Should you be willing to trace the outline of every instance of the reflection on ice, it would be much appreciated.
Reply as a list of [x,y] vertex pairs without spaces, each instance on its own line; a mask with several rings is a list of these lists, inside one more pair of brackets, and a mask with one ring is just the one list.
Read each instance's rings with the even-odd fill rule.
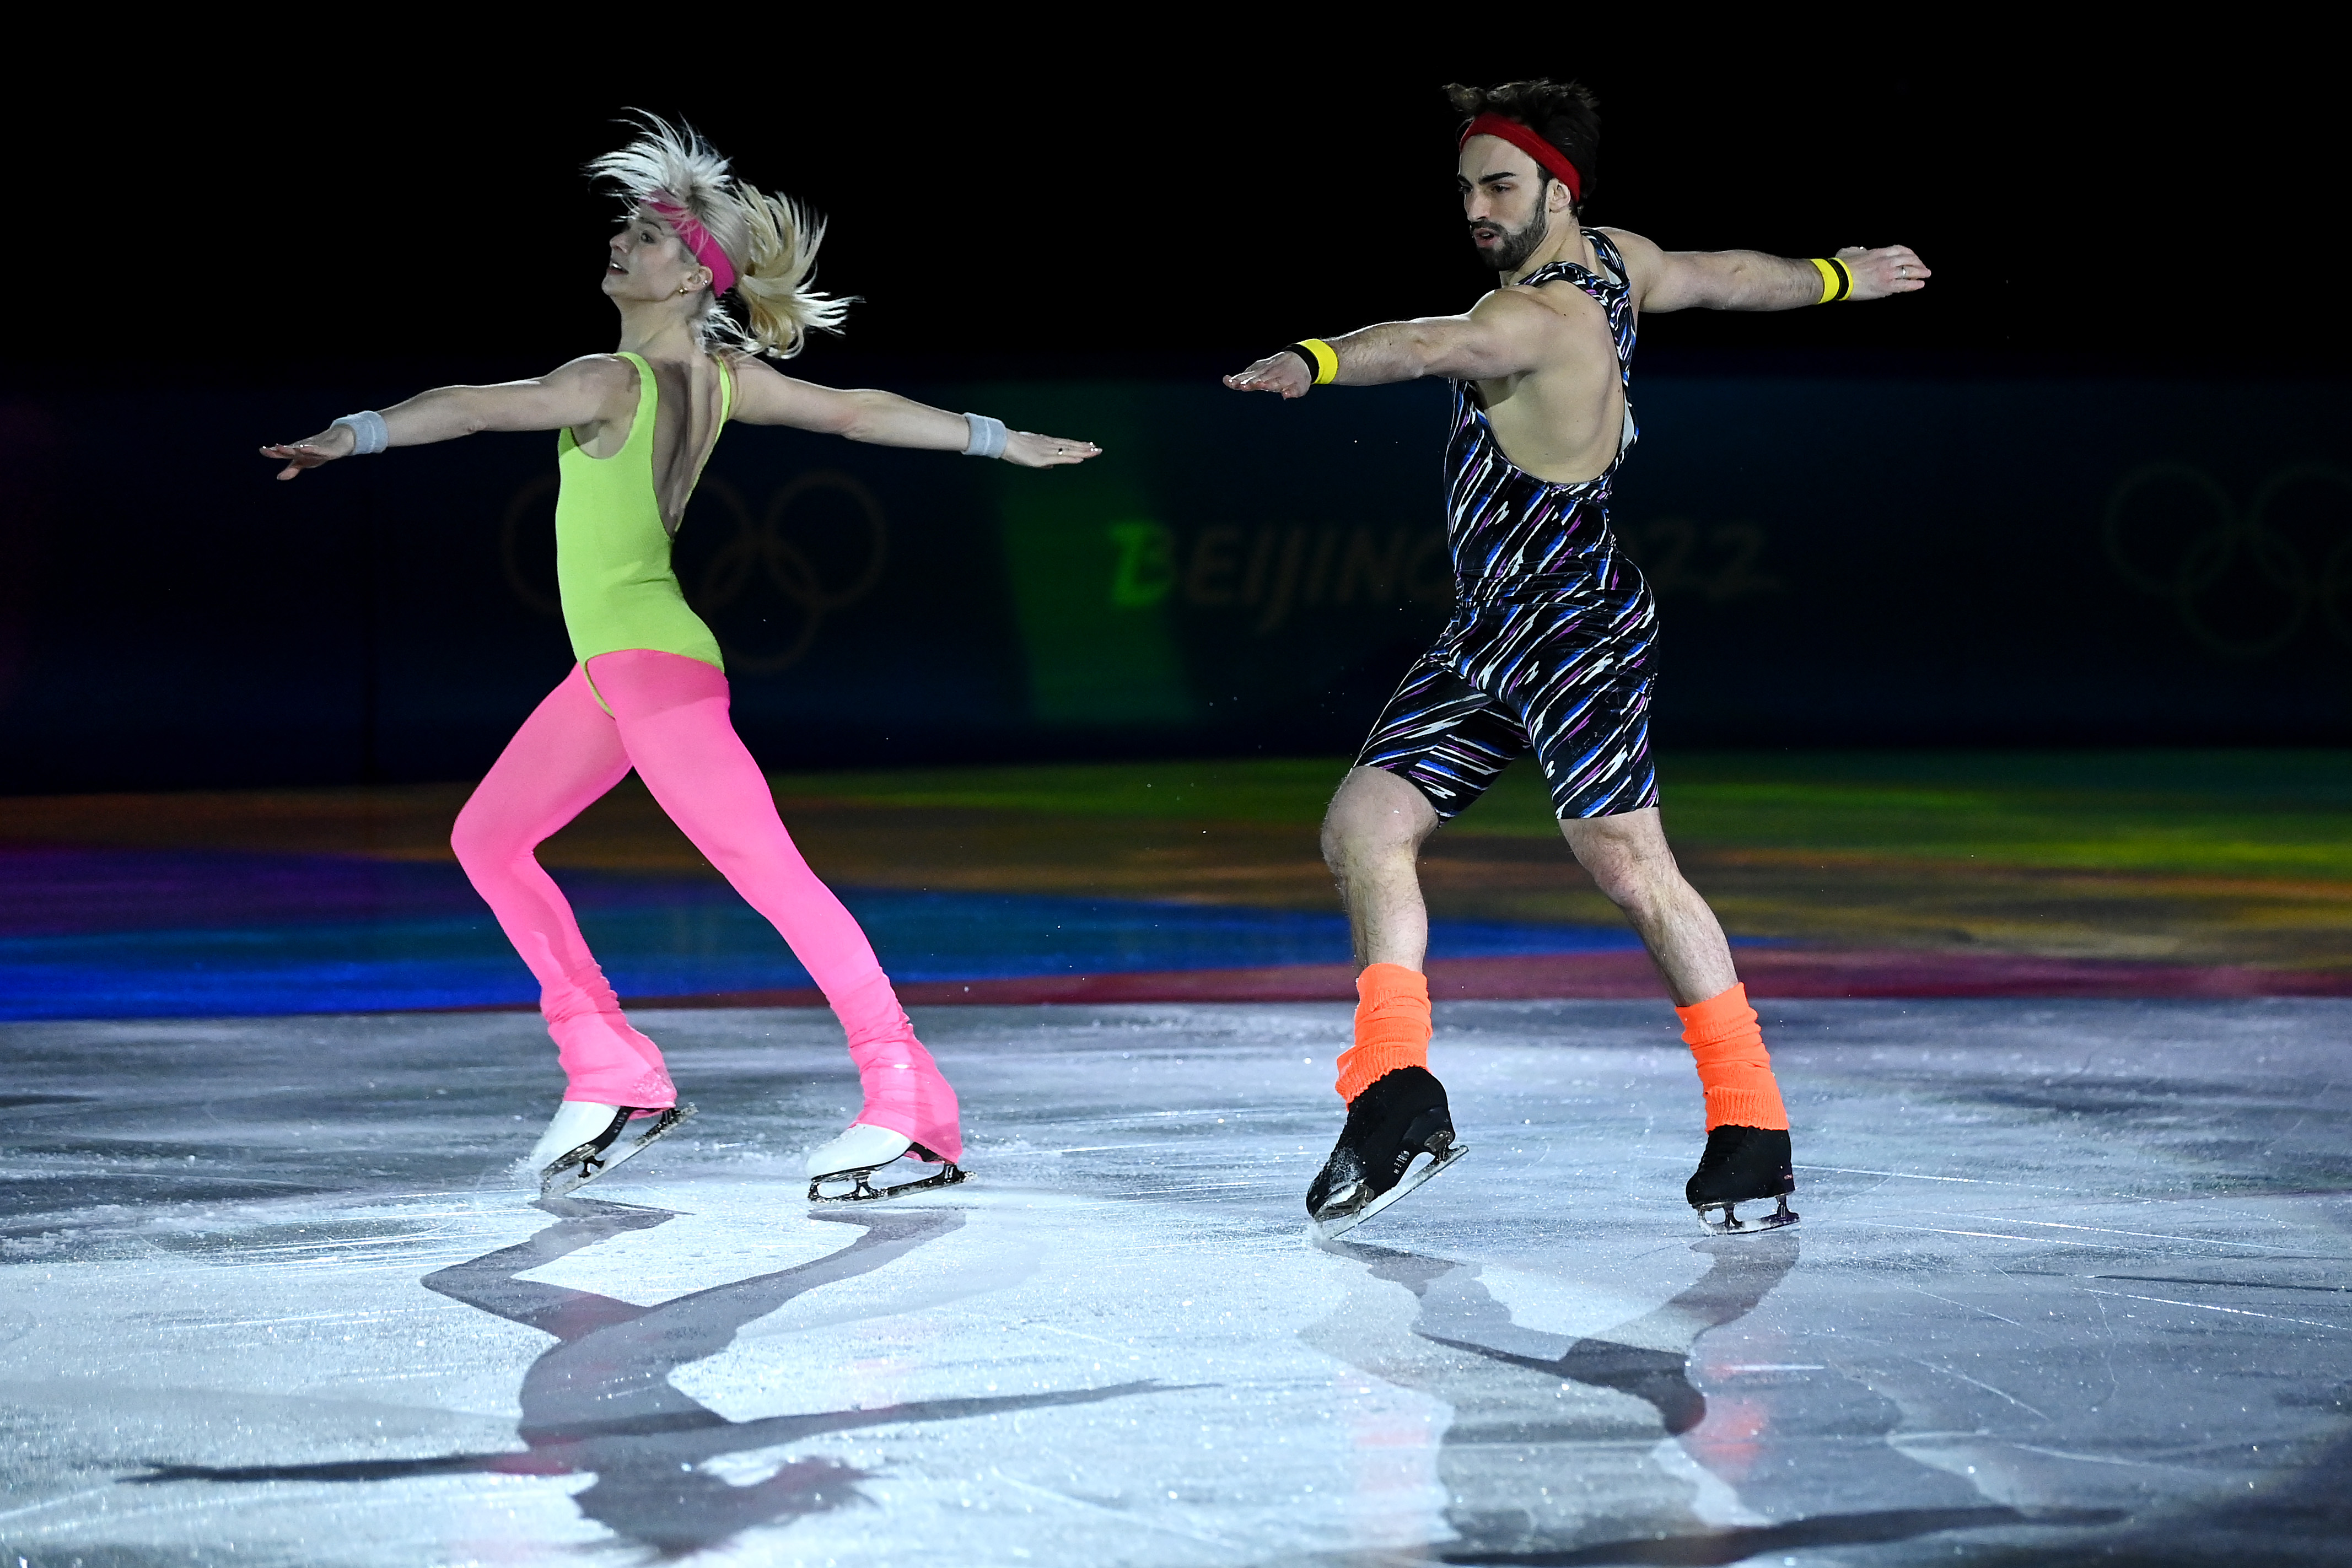
[[923,1402],[731,1423],[674,1387],[671,1372],[724,1349],[740,1328],[814,1287],[876,1270],[965,1223],[960,1213],[919,1211],[825,1216],[862,1232],[842,1250],[807,1264],[713,1287],[649,1307],[517,1278],[614,1236],[667,1223],[673,1212],[581,1198],[548,1198],[533,1204],[559,1219],[526,1241],[425,1276],[427,1290],[556,1337],[524,1378],[518,1433],[525,1450],[415,1459],[234,1467],[158,1465],[138,1481],[374,1481],[465,1471],[546,1476],[593,1473],[596,1481],[573,1498],[582,1513],[625,1537],[672,1553],[709,1547],[753,1526],[865,1500],[856,1489],[865,1473],[830,1459],[785,1460],[760,1481],[739,1485],[703,1467],[713,1458],[785,1445],[814,1435],[857,1427],[946,1420],[1010,1410],[1093,1402],[1150,1390],[1150,1381],[1056,1394]]

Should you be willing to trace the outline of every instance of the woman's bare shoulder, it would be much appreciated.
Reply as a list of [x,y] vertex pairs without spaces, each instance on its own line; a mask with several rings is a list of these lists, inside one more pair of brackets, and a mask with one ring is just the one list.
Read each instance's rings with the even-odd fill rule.
[[776,382],[786,380],[764,357],[740,349],[726,348],[713,351],[712,357],[740,383],[746,381]]
[[605,392],[634,391],[638,371],[635,362],[614,351],[580,356],[558,367],[542,379],[550,382],[564,382]]

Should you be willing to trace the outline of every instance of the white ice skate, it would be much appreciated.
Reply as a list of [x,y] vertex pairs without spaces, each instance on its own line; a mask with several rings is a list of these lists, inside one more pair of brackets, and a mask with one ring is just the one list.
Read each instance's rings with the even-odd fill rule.
[[647,1108],[567,1101],[562,1103],[531,1152],[529,1164],[540,1176],[541,1197],[561,1197],[637,1155],[694,1114],[693,1106],[682,1104],[633,1120]]
[[[961,1183],[969,1176],[952,1162],[903,1134],[857,1122],[839,1136],[812,1152],[807,1160],[808,1202],[822,1203],[869,1201]],[[878,1187],[868,1180],[877,1169],[905,1157],[943,1167],[925,1177]],[[827,1193],[823,1189],[829,1184],[848,1184],[848,1190]]]

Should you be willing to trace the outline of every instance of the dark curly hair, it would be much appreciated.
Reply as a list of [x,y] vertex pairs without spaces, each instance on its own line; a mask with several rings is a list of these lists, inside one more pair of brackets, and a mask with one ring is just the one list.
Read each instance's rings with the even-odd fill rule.
[[[1450,84],[1444,89],[1454,110],[1468,120],[1489,111],[1527,124],[1569,159],[1580,177],[1582,200],[1589,200],[1597,182],[1597,155],[1600,135],[1599,101],[1593,93],[1578,81],[1560,83],[1539,78],[1484,88]],[[1549,172],[1539,172],[1543,185],[1552,179]]]

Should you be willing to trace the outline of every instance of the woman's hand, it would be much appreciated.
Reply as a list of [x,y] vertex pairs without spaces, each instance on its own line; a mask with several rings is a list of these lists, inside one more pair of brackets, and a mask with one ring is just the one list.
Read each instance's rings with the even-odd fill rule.
[[349,425],[338,424],[304,441],[288,444],[266,445],[259,450],[265,457],[286,462],[287,466],[275,476],[282,481],[294,479],[303,471],[353,454],[358,437]]
[[1031,468],[1074,465],[1100,455],[1100,449],[1088,440],[1053,437],[1026,432],[1009,432],[1001,460]]

